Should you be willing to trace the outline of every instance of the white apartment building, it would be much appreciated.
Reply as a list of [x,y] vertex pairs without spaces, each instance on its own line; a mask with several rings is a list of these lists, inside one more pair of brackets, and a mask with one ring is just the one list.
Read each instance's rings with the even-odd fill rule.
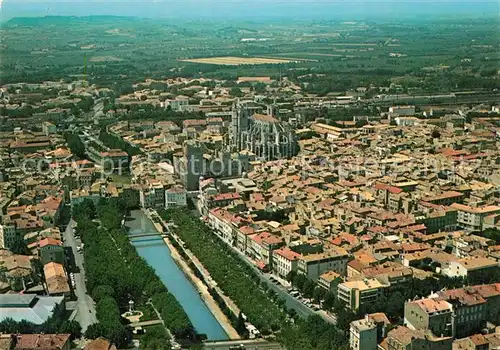
[[400,116],[414,116],[415,114],[415,106],[393,106],[389,108],[389,113],[394,114],[396,114]]
[[145,208],[149,208],[160,209],[165,208],[165,191],[162,184],[158,183],[159,184],[150,185],[146,187],[141,188],[140,193],[140,203],[141,207]]
[[394,118],[395,121],[398,126],[413,126],[419,124],[419,119],[415,117],[398,117]]
[[481,273],[488,270],[493,269],[497,269],[500,267],[500,263],[492,259],[487,258],[483,257],[474,257],[468,258],[460,259],[456,261],[451,261],[447,267],[442,270],[443,274],[449,277],[468,277],[476,273]]
[[378,345],[377,344],[377,325],[373,321],[369,319],[367,315],[364,319],[356,320],[351,322],[350,327],[350,348],[354,350],[376,350]]
[[354,311],[359,309],[360,306],[366,303],[374,303],[382,295],[383,289],[388,286],[383,284],[375,278],[367,279],[356,281],[352,281],[340,283],[337,288],[337,297],[345,303],[348,308]]
[[173,187],[171,188],[166,190],[165,193],[165,207],[167,208],[178,207],[187,206],[187,192],[184,188],[180,187]]
[[291,271],[297,271],[298,262],[301,257],[301,255],[293,251],[287,247],[282,247],[284,248],[277,249],[273,251],[273,270],[275,274],[282,278],[286,278]]
[[342,276],[347,276],[347,265],[349,258],[348,252],[342,248],[337,248],[326,251],[325,253],[311,254],[304,256],[298,261],[298,273],[306,275],[307,278],[316,281],[325,271],[333,271]]
[[223,209],[219,208],[216,208],[209,211],[208,216],[208,224],[221,239],[227,244],[232,246],[236,236],[236,231],[237,225],[233,225],[233,221],[237,219],[230,213]]

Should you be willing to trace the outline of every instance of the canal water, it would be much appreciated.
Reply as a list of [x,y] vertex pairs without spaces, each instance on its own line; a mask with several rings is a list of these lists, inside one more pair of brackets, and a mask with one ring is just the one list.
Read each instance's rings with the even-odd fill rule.
[[[133,238],[131,242],[135,247],[139,255],[144,258],[155,271],[164,284],[180,303],[198,333],[205,334],[209,340],[225,340],[229,338],[222,327],[201,298],[196,289],[172,258],[168,247],[160,236],[152,236],[148,237]],[[127,221],[125,225],[129,227],[129,234],[144,234],[157,232],[151,220],[140,210],[136,210],[131,212],[132,221]]]

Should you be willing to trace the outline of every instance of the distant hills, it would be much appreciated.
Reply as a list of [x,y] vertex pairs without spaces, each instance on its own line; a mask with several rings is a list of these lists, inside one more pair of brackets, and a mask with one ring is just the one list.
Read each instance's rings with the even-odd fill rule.
[[[494,0],[462,0],[363,0],[359,1],[335,0],[255,0],[251,1],[233,0],[156,0],[136,1],[132,2],[113,0],[66,1],[62,0],[4,0],[1,9],[1,17],[3,22],[15,17],[25,17],[80,16],[84,17],[96,15],[126,17],[164,18],[181,21],[200,20],[250,20],[254,21],[283,19],[300,20],[320,19],[335,20],[365,20],[424,21],[435,18],[443,18],[495,16],[498,18],[499,10],[499,2]],[[26,23],[23,18],[20,23]],[[28,22],[34,24],[39,22]]]
[[136,17],[124,16],[108,16],[106,15],[102,16],[96,15],[98,16],[55,16],[33,17],[15,17],[8,20],[4,25],[10,26],[19,25],[27,26],[48,25],[64,25],[80,23],[98,23],[100,22],[105,23],[121,21],[125,21],[129,22],[137,19]]

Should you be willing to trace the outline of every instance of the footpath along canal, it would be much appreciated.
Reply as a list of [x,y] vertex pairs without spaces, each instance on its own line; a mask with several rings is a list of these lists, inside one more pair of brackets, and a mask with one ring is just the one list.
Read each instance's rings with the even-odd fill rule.
[[[136,237],[131,239],[131,244],[134,245],[139,255],[144,258],[151,267],[153,267],[163,283],[179,302],[185,311],[198,333],[206,334],[208,340],[227,340],[228,336],[221,325],[214,316],[200,296],[196,289],[176,263],[172,257],[170,250],[160,235],[157,236],[151,235],[147,237]],[[140,210],[135,210],[130,213],[133,220],[127,220],[126,225],[129,229],[129,235],[135,235],[156,233],[158,232],[149,218]]]

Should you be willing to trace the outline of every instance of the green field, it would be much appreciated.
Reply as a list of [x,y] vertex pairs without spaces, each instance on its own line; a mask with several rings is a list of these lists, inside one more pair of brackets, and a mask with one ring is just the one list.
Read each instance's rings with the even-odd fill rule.
[[[315,93],[340,92],[362,86],[388,86],[394,82],[408,88],[439,92],[479,88],[492,89],[500,86],[497,72],[500,56],[497,18],[476,20],[461,19],[420,23],[384,23],[292,22],[264,23],[231,21],[210,23],[196,22],[172,24],[166,21],[116,17],[69,18],[61,17],[35,19],[13,19],[2,26],[0,83],[33,82],[64,79],[69,80],[85,71],[89,82],[112,88],[118,92],[130,89],[132,84],[150,78],[159,80],[177,76],[214,78],[235,80],[240,76],[285,76],[303,85],[306,91]],[[227,57],[237,58],[241,61],[223,62]],[[296,79],[309,74],[310,78],[303,80]],[[449,68],[433,69],[445,66]]]

